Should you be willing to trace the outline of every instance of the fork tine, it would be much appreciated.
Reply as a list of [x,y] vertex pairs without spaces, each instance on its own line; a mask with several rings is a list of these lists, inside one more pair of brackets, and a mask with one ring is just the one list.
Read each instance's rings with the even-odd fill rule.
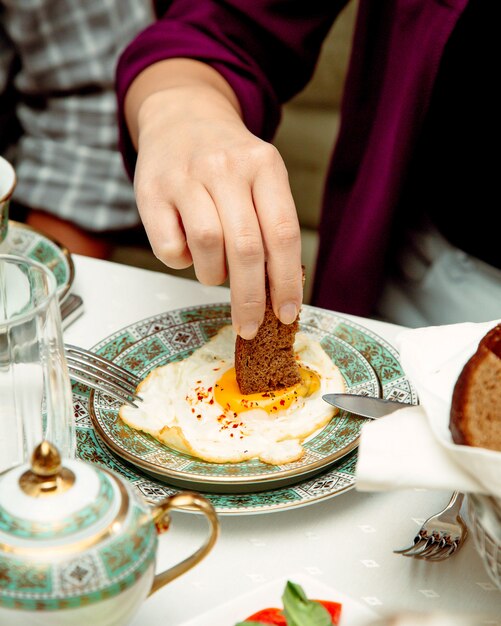
[[98,355],[77,346],[65,344],[65,353],[71,377],[75,380],[114,397],[120,401],[136,407],[135,402],[143,401],[135,392],[140,379],[120,366]]
[[136,376],[131,372],[101,356],[77,346],[69,344],[65,344],[65,353],[67,358],[70,358],[79,363],[84,364],[89,363],[93,367],[113,376],[114,378],[128,382],[134,385],[134,389],[142,380]]
[[427,560],[442,560],[452,555],[466,539],[468,533],[467,528],[460,514],[461,505],[464,497],[462,493],[454,492],[447,506],[442,511],[426,519],[414,541],[414,545],[409,548],[394,551],[395,553]]
[[394,553],[398,554],[407,555],[409,552],[420,549],[423,543],[425,543],[428,541],[428,537],[424,535],[419,534],[415,536],[413,545],[403,549],[393,550]]
[[418,558],[427,558],[430,556],[432,556],[442,549],[445,544],[446,540],[438,535],[433,534],[430,538],[427,546],[421,551],[410,556],[415,556]]
[[444,550],[449,548],[451,546],[447,542],[446,538],[439,539],[435,537],[428,547],[420,553],[415,555],[416,558],[426,560],[432,560],[436,555],[441,554]]
[[69,372],[72,379],[96,390],[100,391],[113,397],[120,401],[136,408],[138,407],[134,402],[143,400],[138,396],[128,393],[117,385],[99,380],[88,375],[88,372],[84,375],[73,369],[69,363],[68,366]]
[[444,540],[438,548],[433,552],[425,556],[417,557],[428,561],[440,561],[445,559],[452,555],[457,549],[455,545],[452,545],[448,542]]
[[443,560],[451,556],[461,548],[465,540],[457,539],[451,543],[453,544],[448,543],[447,549],[427,560],[439,561]]
[[72,377],[76,380],[78,376],[86,383],[90,386],[103,391],[109,392],[113,391],[121,397],[127,398],[129,397],[136,401],[142,400],[135,392],[134,386],[127,384],[123,381],[118,380],[118,382],[108,377],[100,371],[85,366],[81,367],[78,363],[75,363],[71,360],[67,360],[68,368]]
[[71,355],[67,355],[67,362],[69,367],[85,376],[85,375],[119,387],[130,394],[134,394],[137,386],[124,378],[119,376],[105,368],[90,362]]
[[423,554],[426,554],[429,550],[434,550],[437,542],[435,537],[429,536],[424,542],[419,545],[413,546],[415,547],[402,554],[403,556],[412,557],[418,557]]

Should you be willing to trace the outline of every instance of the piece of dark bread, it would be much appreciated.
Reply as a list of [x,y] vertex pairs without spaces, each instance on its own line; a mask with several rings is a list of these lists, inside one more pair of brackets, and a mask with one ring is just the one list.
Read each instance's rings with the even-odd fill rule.
[[501,323],[486,334],[480,342],[477,350],[465,365],[455,385],[451,404],[450,427],[453,439],[456,443],[501,451]]
[[263,321],[259,328],[256,336],[250,340],[246,340],[237,335],[235,347],[235,359],[236,379],[242,394],[261,393],[293,386],[301,381],[300,370],[294,355],[293,347],[296,333],[299,327],[299,316],[290,324],[284,324],[276,317],[271,304],[269,284],[266,276],[266,307]]

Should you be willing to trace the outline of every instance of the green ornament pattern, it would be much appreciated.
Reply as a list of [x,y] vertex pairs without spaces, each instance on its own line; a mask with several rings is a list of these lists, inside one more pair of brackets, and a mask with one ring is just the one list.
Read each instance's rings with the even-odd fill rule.
[[59,538],[67,537],[86,530],[96,523],[104,514],[113,498],[113,487],[109,478],[103,473],[99,473],[99,490],[94,502],[65,518],[49,522],[33,521],[10,514],[4,509],[0,509],[0,531],[16,537],[30,539],[34,538],[38,541],[44,541]]
[[60,560],[52,559],[49,550],[47,560],[24,558],[8,553],[0,552],[0,607],[30,611],[51,611],[81,607],[113,597],[133,586],[154,562],[158,540],[155,526],[149,517],[144,504],[133,498],[128,518],[125,523],[128,532],[110,538],[82,553],[75,552]]
[[[368,329],[332,312],[304,305],[301,314],[301,329],[317,338],[328,352],[335,353],[335,362],[342,367],[343,374],[356,393],[376,395],[413,404],[418,402],[415,391],[405,376],[398,359],[398,353],[390,344]],[[185,357],[216,333],[219,328],[230,320],[230,309],[228,303],[217,305],[207,305],[176,310],[139,321],[103,340],[94,350],[124,366],[137,375],[142,376],[154,367]],[[267,513],[312,504],[341,494],[354,487],[357,453],[356,449],[338,461],[312,476],[283,487],[247,493],[215,493],[199,487],[221,515],[233,515]],[[169,484],[167,479],[152,476],[136,465],[132,465],[110,450],[96,434],[91,419],[90,408],[95,409],[97,398],[99,415],[109,424],[114,436],[119,436],[123,427],[116,422],[117,402],[103,394],[95,394],[76,382],[72,388],[77,424],[77,447],[80,458],[112,469],[128,479],[145,499],[154,503],[179,491],[178,487]],[[356,437],[365,419],[343,414],[333,421],[332,431],[347,438]],[[159,456],[158,442],[147,435],[142,435],[131,442],[134,452],[155,459]],[[173,469],[183,469],[190,463],[193,471],[202,471],[204,463],[172,451],[169,460]],[[257,462],[250,461],[246,467],[236,469],[228,464],[211,464],[213,475],[231,476],[231,472],[255,472]],[[331,444],[328,436],[315,442],[315,453],[325,454]],[[376,385],[378,390],[364,388],[369,370],[370,385]],[[367,363],[365,374],[359,363]]]

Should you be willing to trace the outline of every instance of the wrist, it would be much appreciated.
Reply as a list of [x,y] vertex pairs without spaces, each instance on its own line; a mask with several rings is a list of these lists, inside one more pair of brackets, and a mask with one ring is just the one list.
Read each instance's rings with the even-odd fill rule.
[[199,61],[179,58],[161,61],[152,65],[139,74],[130,86],[125,99],[125,117],[133,143],[136,147],[140,127],[149,116],[161,112],[173,115],[194,109],[199,115],[206,104],[208,114],[213,108],[220,114],[233,115],[242,118],[240,107],[237,97],[228,83],[218,72],[208,65]]
[[154,92],[146,97],[138,109],[137,116],[138,131],[146,127],[149,122],[157,120],[169,120],[175,122],[185,119],[195,122],[206,120],[220,119],[242,121],[240,113],[227,98],[216,89],[208,85],[192,84],[174,86]]

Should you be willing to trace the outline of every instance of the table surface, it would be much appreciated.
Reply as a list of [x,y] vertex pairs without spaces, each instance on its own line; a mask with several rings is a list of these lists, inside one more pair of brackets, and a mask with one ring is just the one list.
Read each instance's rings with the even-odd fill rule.
[[[445,491],[408,490],[380,493],[361,493],[354,489],[337,497],[298,508],[257,515],[221,516],[221,535],[213,550],[203,562],[147,599],[130,625],[159,624],[179,625],[229,600],[279,578],[306,575],[352,598],[383,616],[402,610],[441,611],[480,616],[485,625],[501,626],[501,593],[490,580],[476,551],[471,537],[455,556],[443,562],[431,563],[393,554],[393,549],[409,545],[424,519],[443,508],[452,494]],[[85,313],[64,331],[65,341],[89,348],[117,330],[141,319],[172,309],[205,303],[229,302],[229,291],[221,287],[209,287],[164,273],[150,271],[74,255],[76,273],[73,290],[84,299]],[[199,515],[174,514],[171,530],[160,537],[157,564],[159,571],[177,562],[193,551],[206,533],[206,524]],[[391,342],[395,343],[400,327],[347,315]]]

